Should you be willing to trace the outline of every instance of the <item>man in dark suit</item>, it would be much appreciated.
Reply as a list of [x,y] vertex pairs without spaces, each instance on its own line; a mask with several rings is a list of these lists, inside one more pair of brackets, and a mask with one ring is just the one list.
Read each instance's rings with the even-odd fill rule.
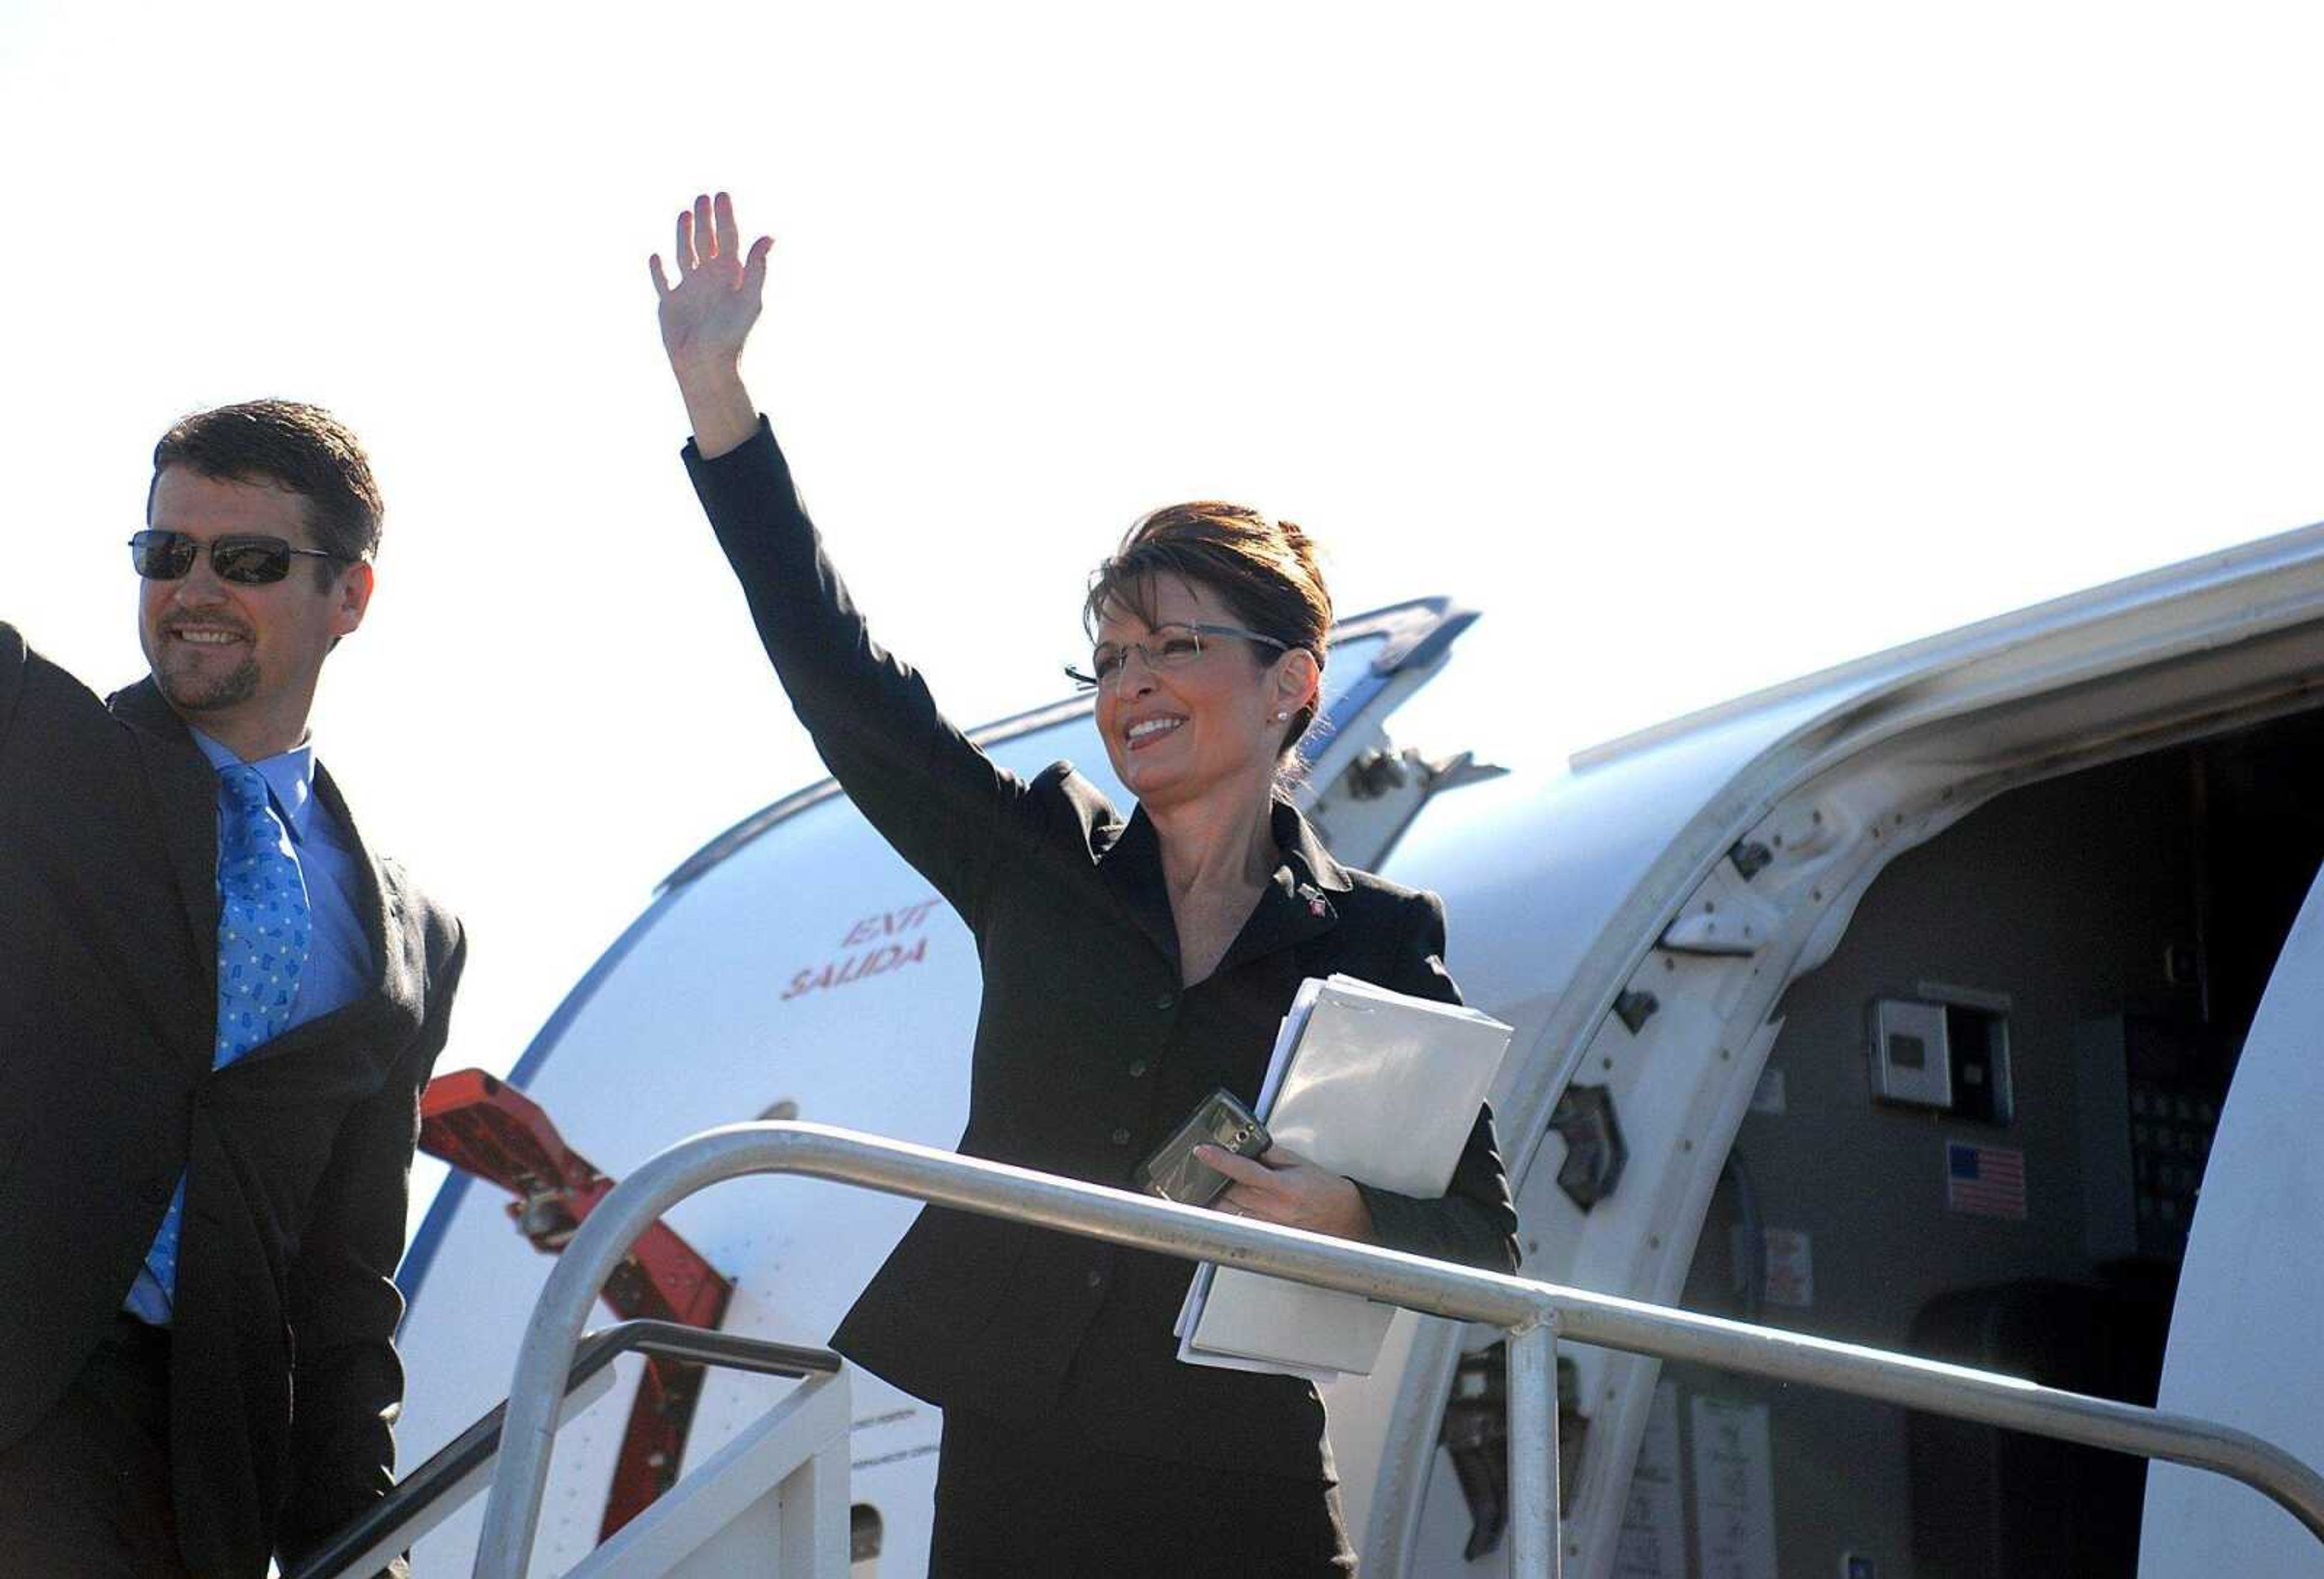
[[315,764],[306,724],[326,655],[362,622],[373,588],[380,496],[354,436],[318,409],[270,400],[200,413],[176,425],[157,448],[146,529],[132,543],[149,678],[102,702],[0,623],[0,1575],[170,1575],[260,1579],[274,1554],[290,1563],[389,1487],[402,1374],[391,1341],[402,1307],[391,1279],[401,1250],[419,1094],[441,1048],[466,946],[459,924],[365,846],[337,785]]

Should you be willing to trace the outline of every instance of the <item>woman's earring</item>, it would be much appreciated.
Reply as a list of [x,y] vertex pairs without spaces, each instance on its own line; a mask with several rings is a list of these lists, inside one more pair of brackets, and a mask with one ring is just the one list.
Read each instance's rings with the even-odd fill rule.
[[1278,711],[1275,716],[1275,721],[1278,723],[1287,722],[1290,716],[1287,711]]

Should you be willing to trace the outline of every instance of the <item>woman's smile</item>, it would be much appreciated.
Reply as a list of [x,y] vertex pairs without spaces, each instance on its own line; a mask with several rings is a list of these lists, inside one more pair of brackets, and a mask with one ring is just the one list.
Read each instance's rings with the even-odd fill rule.
[[1163,714],[1150,716],[1132,722],[1121,731],[1126,751],[1138,752],[1150,748],[1178,730],[1187,721],[1184,715]]

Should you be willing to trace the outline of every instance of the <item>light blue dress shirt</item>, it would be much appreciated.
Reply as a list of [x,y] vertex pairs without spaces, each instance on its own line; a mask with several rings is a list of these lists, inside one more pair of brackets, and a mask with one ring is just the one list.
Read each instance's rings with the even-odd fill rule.
[[[310,745],[303,745],[252,763],[270,788],[270,812],[287,831],[309,899],[309,953],[300,971],[285,1031],[345,1006],[376,985],[377,968],[361,917],[366,898],[351,836],[314,792],[314,760]],[[152,1325],[167,1325],[171,1316],[171,1297],[149,1268],[142,1266],[124,1307]],[[215,771],[241,761],[231,750],[196,729],[192,736]],[[222,784],[217,794],[221,830],[229,808]]]
[[[310,943],[285,1030],[342,1008],[377,983],[377,971],[361,918],[365,891],[350,836],[313,790],[315,766],[311,745],[304,745],[252,763],[270,786],[272,815],[286,827],[309,893]],[[215,771],[241,761],[232,751],[195,729],[192,735]],[[218,794],[221,830],[228,808],[222,786]]]

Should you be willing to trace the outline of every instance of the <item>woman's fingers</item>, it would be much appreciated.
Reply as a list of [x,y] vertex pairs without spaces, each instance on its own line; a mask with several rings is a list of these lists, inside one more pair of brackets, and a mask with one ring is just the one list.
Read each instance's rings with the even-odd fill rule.
[[672,288],[668,282],[660,256],[657,254],[650,256],[650,271],[658,296],[666,298],[671,293]]
[[1217,1208],[1273,1223],[1352,1238],[1366,1238],[1370,1233],[1370,1218],[1360,1193],[1351,1182],[1315,1165],[1286,1148],[1274,1146],[1256,1162],[1206,1144],[1194,1150],[1200,1159],[1235,1182],[1213,1202]]
[[754,301],[763,290],[773,238],[759,236],[744,256],[731,196],[723,193],[699,196],[676,217],[672,258],[678,277],[674,286],[658,255],[650,261],[659,294],[666,298],[715,262],[728,266],[713,276],[714,282],[740,287]]
[[1265,1166],[1206,1142],[1194,1149],[1196,1158],[1209,1167],[1242,1185],[1262,1187],[1270,1181],[1271,1174]]
[[742,250],[731,195],[723,191],[716,194],[713,205],[713,237],[718,254],[723,258],[733,259],[741,257]]

